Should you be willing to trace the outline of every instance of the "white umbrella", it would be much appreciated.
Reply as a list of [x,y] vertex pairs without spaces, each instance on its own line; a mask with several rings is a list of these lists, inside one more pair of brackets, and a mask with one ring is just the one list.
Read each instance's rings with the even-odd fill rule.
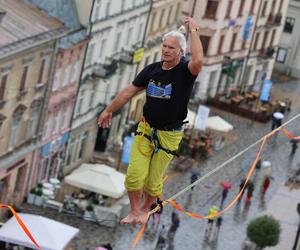
[[114,198],[118,198],[122,197],[125,191],[124,180],[125,182],[125,175],[122,173],[117,171],[113,168],[102,164],[88,164],[84,163],[76,170],[66,177],[65,176],[64,182],[70,185],[86,190],[104,195],[110,197]]
[[[43,250],[63,250],[76,235],[79,231],[79,229],[60,222],[37,215],[18,213],[19,216],[31,233],[36,241]],[[35,249],[38,249],[31,241],[19,225],[15,217],[13,217],[3,225],[0,229],[0,240],[11,243]]]
[[284,115],[280,112],[275,112],[273,115],[274,118],[279,119],[283,119],[284,117]]
[[212,117],[208,117],[207,121],[206,119],[205,127],[209,129],[215,130],[221,132],[228,132],[233,129],[233,126],[229,123],[223,119],[219,116],[210,116]]

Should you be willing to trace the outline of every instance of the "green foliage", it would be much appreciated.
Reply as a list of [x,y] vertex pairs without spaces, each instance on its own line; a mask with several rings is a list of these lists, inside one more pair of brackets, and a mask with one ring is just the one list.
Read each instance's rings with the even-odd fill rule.
[[279,240],[280,232],[281,230],[279,221],[277,220],[273,217],[268,215],[263,215],[265,216],[258,217],[250,222],[247,227],[247,235],[250,240],[256,244],[259,249],[263,249],[263,248],[271,246],[275,246],[278,244]]
[[32,194],[36,194],[36,188],[35,187],[31,189],[30,192]]
[[42,196],[43,195],[43,191],[41,189],[37,189],[35,193],[37,196]]
[[86,208],[87,211],[93,211],[93,209],[94,209],[92,205],[88,205]]

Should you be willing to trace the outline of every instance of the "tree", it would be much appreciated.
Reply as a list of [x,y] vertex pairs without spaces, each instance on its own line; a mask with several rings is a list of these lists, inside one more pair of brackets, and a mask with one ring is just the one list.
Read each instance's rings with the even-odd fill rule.
[[281,230],[279,221],[277,220],[273,217],[268,215],[263,215],[265,216],[258,217],[250,222],[247,227],[247,235],[250,240],[256,244],[257,248],[258,249],[262,249],[268,246],[275,246],[278,244],[279,240],[280,232]]

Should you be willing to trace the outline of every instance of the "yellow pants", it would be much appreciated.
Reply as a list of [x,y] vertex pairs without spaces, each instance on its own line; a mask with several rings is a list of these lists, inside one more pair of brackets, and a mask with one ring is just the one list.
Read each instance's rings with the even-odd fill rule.
[[[130,156],[129,164],[125,181],[125,186],[128,191],[136,191],[142,189],[151,196],[156,196],[161,195],[163,187],[163,177],[166,169],[173,157],[174,156],[160,149],[156,152],[150,153],[152,149],[150,140],[145,137],[140,135],[136,135],[133,141]],[[177,150],[180,142],[183,136],[183,130],[177,130],[167,131],[157,130],[156,135],[162,147],[172,151]],[[136,131],[142,132],[144,131],[145,135],[151,136],[152,129],[147,122],[140,122]]]

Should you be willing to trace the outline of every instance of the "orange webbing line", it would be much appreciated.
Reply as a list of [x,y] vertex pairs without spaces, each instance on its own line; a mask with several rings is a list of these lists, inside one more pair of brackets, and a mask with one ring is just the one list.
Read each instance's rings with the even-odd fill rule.
[[42,249],[41,248],[35,240],[34,238],[23,222],[13,208],[14,207],[12,207],[8,205],[2,204],[0,202],[0,208],[6,208],[10,209],[10,210],[13,214],[13,215],[16,219],[19,224],[23,230],[30,239],[38,249]]
[[[171,199],[166,200],[161,204],[164,206],[168,203],[169,203],[179,211],[186,214],[191,217],[196,218],[205,218],[209,219],[219,215],[223,213],[232,207],[238,200],[244,191],[255,169],[257,163],[260,157],[262,150],[263,149],[268,138],[276,133],[281,130],[284,134],[288,136],[289,139],[296,139],[296,140],[300,139],[300,136],[294,137],[289,131],[282,127],[278,127],[278,128],[272,131],[266,135],[262,138],[262,142],[258,152],[253,163],[252,164],[250,169],[247,175],[244,185],[236,197],[232,200],[230,204],[222,210],[216,213],[210,215],[204,216],[199,215],[186,211],[182,208],[175,202]],[[133,249],[135,248],[145,228],[146,223],[138,233],[135,239],[134,240]],[[154,212],[158,210],[158,206],[152,211]],[[150,216],[150,212],[149,211],[148,216]]]

